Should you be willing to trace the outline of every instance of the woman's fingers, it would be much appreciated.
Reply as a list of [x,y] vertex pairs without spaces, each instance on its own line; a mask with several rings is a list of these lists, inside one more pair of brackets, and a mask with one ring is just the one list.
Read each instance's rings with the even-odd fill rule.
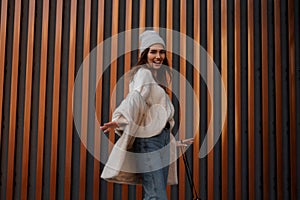
[[189,145],[179,142],[181,141],[177,141],[176,146],[179,147],[187,147]]
[[108,132],[112,129],[108,128],[104,130],[104,133]]
[[106,126],[100,126],[100,129],[105,132],[107,128]]
[[114,128],[119,126],[118,125],[117,122],[113,121],[109,122],[108,122],[103,125],[105,126]]
[[105,133],[110,131],[110,128],[106,126],[101,126],[100,129]]
[[190,139],[186,139],[182,140],[182,143],[187,144],[192,144],[194,142],[194,138],[188,138]]
[[110,130],[118,127],[118,126],[117,122],[113,121],[111,122],[104,123],[104,125],[99,127],[101,128],[100,129],[105,132],[105,133],[110,131]]
[[177,141],[177,146],[180,147],[186,147],[194,142],[194,138],[190,138],[186,139]]

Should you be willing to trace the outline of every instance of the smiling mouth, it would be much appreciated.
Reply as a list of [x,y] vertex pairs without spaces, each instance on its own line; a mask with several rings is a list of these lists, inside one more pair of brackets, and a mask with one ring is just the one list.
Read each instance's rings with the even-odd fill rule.
[[160,59],[159,61],[153,61],[153,65],[154,64],[160,65],[161,63]]

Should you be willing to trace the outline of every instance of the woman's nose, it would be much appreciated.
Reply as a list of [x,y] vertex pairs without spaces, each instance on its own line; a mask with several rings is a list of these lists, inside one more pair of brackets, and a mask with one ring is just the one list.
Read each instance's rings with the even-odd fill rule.
[[157,53],[156,54],[156,58],[160,58],[161,56],[159,52]]

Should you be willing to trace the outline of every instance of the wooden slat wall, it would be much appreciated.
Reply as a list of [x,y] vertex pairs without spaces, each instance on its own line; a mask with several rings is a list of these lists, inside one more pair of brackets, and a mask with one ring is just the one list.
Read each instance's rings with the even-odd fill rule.
[[[199,45],[200,43],[200,6],[199,1],[194,1],[194,39]],[[193,158],[193,179],[197,193],[199,194],[199,169],[200,171],[199,164],[199,159],[195,156]],[[194,86],[193,86],[195,93],[196,99],[200,100],[200,72],[196,69],[194,69]],[[197,155],[200,148],[200,132],[199,128],[194,130],[193,130],[195,135],[193,149],[193,155]],[[200,47],[195,45],[194,50],[194,65],[199,67],[200,65]],[[195,112],[194,115],[195,116],[194,121],[194,127],[197,127],[195,123],[199,123],[200,117],[199,113]],[[194,101],[194,102],[194,107],[198,106],[196,101]]]
[[52,127],[51,148],[51,152],[50,175],[50,199],[54,199],[56,196],[57,170],[58,138],[58,128],[59,112],[60,94],[59,89],[60,91],[61,67],[61,49],[62,43],[61,45],[62,35],[62,20],[63,4],[63,0],[58,0],[56,6],[56,20],[55,25],[56,23],[55,32],[55,46],[54,65],[53,100],[52,99],[53,104],[52,111]]
[[[116,57],[122,41],[114,40],[109,44],[109,49],[98,48],[96,61],[97,65],[96,74],[91,73],[89,63],[83,71],[82,100],[75,100],[82,103],[81,112],[81,142],[73,122],[73,85],[81,63],[95,47],[109,37],[134,28],[140,28],[139,33],[152,26],[158,32],[160,28],[175,29],[184,34],[189,34],[197,44],[201,42],[211,58],[216,59],[227,94],[227,104],[220,100],[221,106],[227,108],[225,122],[220,139],[220,148],[215,148],[208,154],[207,159],[198,159],[198,154],[205,131],[210,123],[214,124],[212,133],[218,129],[218,120],[213,116],[216,112],[214,95],[203,90],[206,86],[202,84],[202,75],[208,77],[208,83],[215,87],[213,79],[215,72],[207,61],[207,66],[200,66],[205,71],[188,70],[190,65],[185,58],[192,47],[194,66],[204,63],[200,58],[200,50],[197,46],[191,47],[187,45],[185,38],[175,41],[172,33],[167,31],[164,36],[169,50],[180,47],[181,57],[168,50],[167,55],[172,68],[177,69],[186,78],[193,81],[192,86],[200,103],[193,102],[194,107],[207,105],[207,109],[192,113],[186,113],[186,83],[181,80],[175,85],[179,91],[180,117],[184,119],[194,115],[193,123],[197,123],[199,119],[208,123],[200,123],[199,129],[191,129],[196,133],[194,145],[187,155],[193,155],[191,168],[196,191],[202,199],[240,199],[246,196],[250,199],[258,198],[299,199],[300,178],[298,172],[300,159],[296,150],[300,143],[297,139],[300,124],[298,103],[300,96],[299,73],[296,52],[300,47],[297,21],[296,17],[299,4],[296,0],[288,0],[286,4],[281,0],[249,0],[245,3],[240,0],[215,1],[211,0],[191,1],[182,0],[152,1],[127,0],[123,2],[119,0],[108,1],[74,0],[41,1],[31,0],[1,0],[0,36],[0,177],[0,199],[27,198],[34,197],[38,199],[46,198],[83,199],[87,198],[100,199],[141,199],[143,189],[139,186],[133,186],[113,184],[99,179],[104,165],[98,160],[101,150],[99,123],[111,117],[111,110],[103,108],[103,104],[115,107],[118,99],[110,99],[121,72],[126,73],[137,59],[137,52],[127,52],[122,59],[112,61],[108,74],[102,67],[104,52],[112,58]],[[178,161],[179,173],[179,185],[167,187],[168,198],[187,199],[193,196],[187,178],[184,164],[181,157]],[[85,145],[90,139],[87,133],[92,130],[96,133],[93,140],[95,158],[86,150]],[[126,32],[124,44],[126,52],[132,50],[132,40],[137,40],[131,32]],[[178,139],[185,138],[188,123],[182,120],[179,128],[181,133]],[[90,124],[88,116],[91,105],[95,107],[97,119]],[[97,85],[91,85],[91,75],[98,76],[103,73],[106,77],[100,78]],[[89,98],[89,87],[96,87],[95,100]],[[208,142],[212,143],[215,133],[208,137]],[[128,92],[128,86],[124,85],[124,98]],[[110,133],[109,140],[115,141],[115,135]],[[38,80],[38,86],[34,86],[34,80]],[[287,155],[290,163],[284,163]],[[189,14],[189,8],[193,8],[193,12]],[[38,12],[39,4],[43,9]],[[21,48],[22,44],[26,44],[26,48]],[[40,12],[42,17],[35,17]],[[232,141],[234,147],[228,146]],[[282,49],[288,48],[286,53]],[[36,107],[38,112],[34,113]]]
[[234,81],[235,89],[234,87],[235,99],[235,134],[235,188],[235,198],[236,200],[241,199],[242,196],[241,191],[242,187],[241,166],[241,114],[241,79],[240,77],[241,73],[240,66],[241,68],[241,63],[240,59],[241,55],[241,48],[240,43],[241,43],[240,39],[241,35],[240,24],[240,12],[241,4],[240,0],[235,0],[234,11],[234,34],[234,71]]
[[[1,28],[0,32],[1,36],[0,41],[0,62],[1,60],[0,67],[0,105],[0,109],[2,112],[3,100],[3,93],[4,87],[3,89],[4,83],[4,71],[5,65],[4,67],[5,61],[5,52],[6,38],[7,20],[7,7],[8,5],[7,0],[3,0],[5,1],[2,1],[1,10]],[[2,128],[0,130],[0,146],[1,148],[2,129]],[[2,114],[0,114],[0,126],[1,128],[2,126]]]
[[45,123],[46,91],[46,87],[47,67],[47,63],[48,41],[48,32],[49,6],[49,2],[50,1],[47,0],[43,1],[43,14],[42,21],[45,23],[42,23],[42,36],[41,45],[40,78],[40,82],[39,103],[38,126],[38,136],[37,153],[36,176],[36,198],[41,200],[42,196],[42,185],[43,175],[44,147],[44,135]]
[[[82,108],[81,113],[82,111],[81,126],[81,139],[83,140],[80,146],[80,172],[79,189],[80,187],[79,194],[79,198],[83,200],[86,194],[86,169],[87,155],[86,146],[83,144],[87,144],[88,119],[88,106],[89,98],[88,100],[89,86],[89,77],[90,67],[88,63],[85,63],[85,65],[83,69],[82,78]],[[83,53],[83,60],[87,57],[90,51],[90,32],[91,8],[91,2],[90,0],[86,0],[84,4],[84,20]]]
[[[214,27],[214,23],[213,15],[214,17],[213,6],[214,2],[212,1],[207,1],[207,51],[208,55],[207,62],[207,83],[209,88],[210,86],[209,92],[210,91],[207,96],[207,124],[208,128],[210,123],[211,125],[212,123],[211,130],[208,129],[208,146],[213,145],[214,137],[214,126],[215,126],[213,114],[214,112],[214,74],[213,76],[214,71],[213,68],[212,63],[209,62],[210,59],[214,60],[214,33],[213,35]],[[207,169],[208,169],[207,173],[208,195],[208,199],[214,199],[214,149],[212,149],[208,154]]]
[[10,101],[9,130],[8,148],[7,175],[7,186],[6,184],[7,198],[12,200],[13,194],[13,187],[14,173],[15,165],[14,167],[15,147],[16,124],[17,107],[17,103],[18,81],[19,55],[20,35],[20,31],[21,11],[21,0],[15,1],[14,22],[13,44],[12,65],[11,88],[10,97]]
[[[104,0],[102,0],[98,2],[98,17],[97,32],[98,30],[97,37],[97,42],[98,44],[102,42],[103,41],[104,17]],[[95,121],[95,130],[97,130],[98,124],[98,122],[101,122],[102,100],[101,96],[102,90],[102,79],[100,79],[98,83],[98,86],[96,90],[96,115],[97,117]],[[99,195],[100,182],[99,178],[100,174],[100,161],[98,160],[94,160],[94,165],[93,192],[93,198],[95,199],[99,199],[100,193]],[[103,54],[103,48],[99,48],[99,51],[97,51],[97,66],[100,66],[103,61],[102,56],[99,56]],[[100,148],[101,140],[100,142],[101,137],[99,137],[99,139],[95,139],[95,155],[100,155]],[[96,73],[97,74],[102,74],[103,69],[100,67],[98,67]],[[98,138],[96,135],[95,138]]]
[[29,2],[29,7],[28,30],[28,40],[27,51],[26,74],[26,90],[25,97],[24,120],[23,151],[22,158],[23,156],[22,163],[22,171],[23,169],[22,179],[21,198],[26,199],[27,199],[28,176],[29,159],[30,125],[31,116],[30,115],[31,106],[32,88],[32,84],[33,58],[34,36],[34,28],[35,4],[35,0]]
[[[222,16],[221,25],[221,65],[222,79],[227,93],[228,89],[228,57],[227,59],[228,51],[227,47],[228,43],[228,38],[227,21],[228,17],[227,16],[227,1],[223,0],[225,1],[221,1],[221,18]],[[222,139],[222,145],[221,149],[222,153],[221,155],[222,159],[222,190],[222,196],[221,194],[222,199],[227,200],[228,198],[228,115],[226,112],[225,117],[226,115],[223,129],[221,137]],[[222,99],[222,108],[227,108],[228,106],[228,101],[227,104]],[[222,94],[222,98],[225,97],[225,94]]]
[[[269,135],[269,129],[268,125],[269,121],[268,116],[268,108],[269,110],[268,103],[268,95],[263,95],[262,98],[262,109],[263,137],[263,186],[264,184],[263,193],[263,198],[265,199],[269,199],[269,182],[270,178],[269,173],[269,143],[268,139]],[[267,33],[268,35],[267,22],[267,12],[265,12],[267,9],[267,1],[262,1],[261,4],[261,14],[262,20],[261,25],[262,35],[261,33],[262,43],[262,77],[268,77],[268,43],[268,38]],[[266,79],[262,79],[262,92],[263,94],[267,94],[269,90],[268,83],[268,79],[264,78]]]
[[70,34],[69,39],[70,37],[69,44],[69,63],[68,70],[69,68],[68,80],[67,107],[67,111],[66,134],[66,157],[65,162],[64,195],[64,199],[70,199],[71,193],[71,170],[68,170],[71,168],[72,162],[72,148],[73,126],[72,103],[72,99],[73,91],[72,93],[73,84],[75,79],[74,75],[75,69],[75,58],[76,36],[76,18],[77,6],[77,2],[76,0],[72,0],[71,2],[70,15]]
[[[173,9],[172,0],[167,0],[166,3],[166,29],[168,30],[172,29],[173,23],[172,17],[173,13]],[[172,49],[172,34],[168,31],[167,30],[166,37],[166,45],[170,48],[168,49]],[[170,65],[172,68],[172,52],[168,51],[167,50],[167,54],[166,54]],[[171,199],[171,187],[169,186],[167,186],[167,194],[169,199]],[[170,85],[170,88],[172,88],[172,82]],[[169,95],[172,97],[172,94]],[[177,194],[176,195],[177,197]]]
[[282,80],[281,73],[281,55],[280,48],[281,50],[280,37],[280,0],[276,0],[274,3],[274,23],[275,29],[274,27],[275,43],[275,74],[276,80],[275,84],[276,102],[276,144],[277,171],[277,196],[278,200],[283,198],[282,193],[283,188],[282,179],[282,162],[281,164],[282,156],[282,122],[282,88],[281,84]]
[[253,199],[255,198],[254,187],[255,159],[254,161],[255,154],[254,149],[255,145],[254,138],[255,137],[254,132],[254,21],[253,23],[254,19],[253,11],[254,7],[253,5],[254,1],[252,0],[248,0],[248,55],[248,132],[248,160],[249,166],[248,164],[249,172],[248,174],[249,178],[249,199]]
[[[182,112],[180,116],[180,121],[181,123],[179,127],[179,138],[180,140],[185,138],[186,131],[186,127],[185,127],[187,123],[185,119],[186,119],[186,101],[187,103],[186,96],[186,81],[179,78],[179,101],[183,103],[179,105],[181,105],[180,108],[180,112]],[[180,74],[184,77],[186,77],[186,59],[185,61],[186,53],[186,43],[185,38],[180,37],[179,45],[180,49],[180,55],[182,55],[183,56],[179,58],[180,65],[179,66],[179,70]],[[184,1],[180,1],[180,33],[185,34],[186,34],[186,2]],[[179,187],[179,191],[178,198],[180,199],[184,199],[185,197],[186,187],[186,175],[185,170],[179,170],[178,179],[178,181],[182,183],[182,187]],[[184,162],[182,158],[180,158],[178,163],[179,169],[184,169]]]
[[[294,37],[295,33],[295,27],[294,29],[295,24],[294,20],[295,16],[294,12],[294,4],[295,6],[294,0],[289,0],[288,3],[288,11],[289,9],[288,18],[288,28],[289,32],[288,37],[288,42],[289,56],[288,60],[289,68],[289,110],[291,111],[295,110],[296,106],[295,89],[295,41]],[[290,112],[290,146],[290,156],[291,158],[295,158],[296,156],[296,112]],[[296,193],[296,169],[297,171],[296,163],[296,159],[291,159],[290,160],[290,166],[291,174],[290,172],[291,181],[290,179],[291,189],[291,196],[290,194],[291,199],[295,199],[297,198]]]

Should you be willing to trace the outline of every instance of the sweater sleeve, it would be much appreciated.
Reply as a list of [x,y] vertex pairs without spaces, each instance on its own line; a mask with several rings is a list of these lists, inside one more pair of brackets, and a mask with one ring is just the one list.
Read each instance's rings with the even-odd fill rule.
[[119,127],[115,128],[115,132],[119,135],[121,135],[124,130],[126,125],[128,125],[128,121],[126,119],[123,115],[120,115],[116,116],[111,120],[117,122]]
[[150,104],[149,98],[153,84],[157,84],[153,78],[151,71],[144,68],[140,68],[136,73],[130,85],[130,92],[117,108],[113,114],[112,121],[116,121],[120,127],[116,128],[115,127],[115,131],[118,135],[122,135],[126,128],[131,129],[130,132],[135,132],[130,128],[127,126],[131,127],[135,124],[143,118],[139,115],[143,115],[145,112],[145,105]]
[[121,103],[115,110],[113,113],[112,117],[112,121],[116,121],[119,125],[119,128],[116,128],[115,131],[118,135],[122,135],[124,131],[129,130],[131,130],[126,133],[134,134],[136,129],[140,123],[143,118],[143,114],[145,113],[146,105],[145,101],[143,99],[140,94],[136,91],[131,91]]
[[145,100],[149,97],[151,90],[151,86],[156,83],[154,79],[150,70],[144,68],[140,68],[136,73],[132,82],[132,86],[130,87],[131,91],[135,90],[135,91],[139,92],[143,99]]

